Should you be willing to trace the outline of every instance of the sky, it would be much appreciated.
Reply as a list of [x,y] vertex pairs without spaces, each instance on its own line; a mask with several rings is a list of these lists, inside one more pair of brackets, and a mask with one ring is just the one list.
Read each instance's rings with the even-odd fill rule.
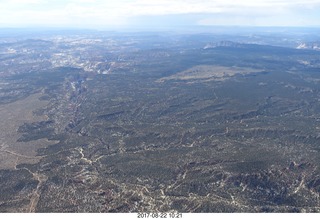
[[285,26],[320,27],[320,0],[0,0],[0,27],[52,27],[75,28],[109,29],[118,28],[157,28],[192,27],[197,26],[201,27],[212,26]]

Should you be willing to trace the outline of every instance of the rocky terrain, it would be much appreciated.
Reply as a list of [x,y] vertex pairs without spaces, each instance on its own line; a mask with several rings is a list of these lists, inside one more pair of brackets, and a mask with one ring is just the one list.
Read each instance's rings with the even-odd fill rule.
[[[241,41],[241,46],[218,46],[202,49],[209,43],[208,36],[198,36],[131,34],[98,33],[89,35],[59,36],[15,40],[0,43],[0,112],[2,126],[0,136],[0,212],[320,212],[320,171],[319,167],[320,121],[320,77],[317,65],[318,51],[289,48],[270,45],[245,44]],[[315,63],[308,66],[300,60]]]

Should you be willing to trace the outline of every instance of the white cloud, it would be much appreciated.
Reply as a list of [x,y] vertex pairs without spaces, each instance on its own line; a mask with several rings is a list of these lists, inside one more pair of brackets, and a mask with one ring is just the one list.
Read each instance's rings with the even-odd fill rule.
[[[243,23],[249,21],[255,16],[258,21],[261,17],[268,18],[273,22],[277,16],[284,17],[283,15],[294,16],[293,12],[297,13],[301,10],[315,10],[320,8],[320,0],[243,0],[239,1],[233,0],[105,0],[58,0],[54,1],[44,0],[0,0],[0,23],[11,25],[35,24],[68,26],[72,25],[103,26],[129,24],[132,17],[143,16],[157,16],[191,14],[204,14],[219,15],[219,19],[217,19],[213,22],[209,22],[214,18],[203,18],[199,23],[204,24],[216,23],[225,24],[233,20],[238,23]],[[252,24],[257,21],[251,21]]]

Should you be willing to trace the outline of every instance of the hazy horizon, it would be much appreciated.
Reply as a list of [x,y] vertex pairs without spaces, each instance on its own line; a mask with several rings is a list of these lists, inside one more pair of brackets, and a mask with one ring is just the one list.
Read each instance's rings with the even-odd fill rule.
[[163,29],[186,28],[203,28],[216,26],[243,27],[320,27],[320,0],[245,0],[240,2],[236,2],[229,0],[217,0],[213,1],[205,0],[178,0],[174,1],[164,0],[121,0],[113,1],[91,0],[59,0],[55,1],[39,0],[0,0],[0,28],[63,28],[86,29]]

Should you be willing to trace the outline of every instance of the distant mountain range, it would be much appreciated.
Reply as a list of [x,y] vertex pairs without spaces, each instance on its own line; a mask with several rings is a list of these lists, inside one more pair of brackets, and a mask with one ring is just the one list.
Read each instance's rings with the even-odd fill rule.
[[[258,45],[260,44],[242,43],[231,41],[221,41],[219,42],[208,43],[202,48],[205,49],[210,49],[220,47],[239,48],[244,48],[248,46],[249,45]],[[303,49],[316,50],[320,51],[320,42],[301,42],[294,48],[299,49]]]

